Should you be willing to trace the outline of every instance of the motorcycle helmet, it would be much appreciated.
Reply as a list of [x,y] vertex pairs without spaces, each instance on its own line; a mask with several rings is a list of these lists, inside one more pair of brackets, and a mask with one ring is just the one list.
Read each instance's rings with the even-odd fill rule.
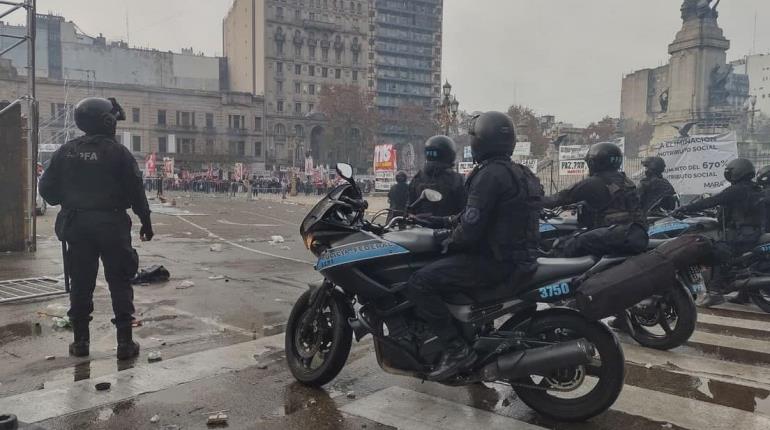
[[76,105],[74,112],[75,122],[78,128],[88,135],[114,135],[118,119],[118,115],[112,102],[104,98],[89,97],[82,100]]
[[736,158],[728,163],[725,168],[724,175],[725,179],[731,183],[741,182],[753,179],[756,175],[756,171],[754,165],[750,160],[743,158]]
[[757,184],[764,188],[770,186],[770,165],[763,167],[757,172],[756,179]]
[[623,161],[623,155],[620,149],[617,145],[607,142],[592,145],[586,155],[585,160],[590,174],[594,174],[607,171],[618,171],[622,165]]
[[396,174],[395,178],[397,183],[406,183],[407,181],[407,175],[404,171],[400,171]]
[[490,111],[474,117],[469,130],[469,134],[471,137],[471,148],[473,157],[475,161],[480,162],[495,156],[511,156],[515,147],[516,138],[514,124],[509,116],[500,112]]
[[651,172],[657,175],[661,175],[665,170],[666,166],[665,161],[661,157],[655,156],[644,158],[641,164],[645,167],[647,171]]
[[450,137],[442,135],[438,135],[430,138],[424,143],[425,151],[426,161],[431,162],[437,162],[450,165],[454,164],[456,157],[456,147],[454,142]]

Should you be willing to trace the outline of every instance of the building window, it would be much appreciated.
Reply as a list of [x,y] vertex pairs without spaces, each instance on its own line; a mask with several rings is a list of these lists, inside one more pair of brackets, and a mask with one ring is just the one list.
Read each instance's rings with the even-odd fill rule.
[[316,47],[312,45],[311,44],[308,48],[309,52],[309,57],[311,60],[315,60],[316,58]]
[[309,84],[308,87],[308,94],[313,95],[315,95],[315,85],[313,84]]
[[206,141],[205,152],[208,155],[213,155],[214,153],[214,140],[213,140],[210,139]]
[[342,51],[338,50],[336,51],[335,52],[335,59],[338,64],[339,62],[340,64],[341,60]]
[[359,52],[353,52],[353,62],[354,64],[358,64],[359,62]]
[[352,72],[352,80],[354,81],[358,81],[358,71],[353,70],[355,71]]
[[283,112],[284,110],[284,102],[282,101],[277,101],[276,104],[276,111],[279,112]]
[[195,153],[194,146],[194,139],[186,138],[182,138],[184,139],[180,139],[180,153],[185,154],[193,154]]
[[132,121],[135,123],[139,123],[140,121],[140,109],[138,108],[132,108]]
[[314,105],[313,103],[309,103],[308,106],[308,112],[310,113],[314,112]]
[[276,10],[276,18],[279,19],[283,19],[284,17],[284,11],[282,7],[277,7]]
[[243,115],[229,115],[228,125],[230,129],[245,129],[245,116]]
[[283,81],[277,81],[276,84],[276,93],[280,94],[281,93],[283,92]]
[[206,128],[210,129],[213,129],[214,127],[214,117],[213,113],[207,113],[205,114]]
[[322,77],[327,78],[328,76],[328,69],[327,67],[323,67],[322,70]]
[[276,73],[280,75],[281,74],[283,73],[283,62],[276,62]]
[[63,122],[64,118],[67,114],[67,110],[72,107],[61,103],[51,103],[51,117],[59,121],[59,122]]
[[357,5],[357,10],[358,14],[362,14],[362,4],[359,2]]
[[176,111],[176,117],[177,125],[184,127],[195,127],[195,117],[194,112]]
[[301,64],[295,64],[295,75],[301,75],[302,69],[302,68]]
[[300,19],[301,21],[301,12],[298,8],[296,11],[295,9],[295,20],[299,21]]
[[302,110],[302,104],[298,102],[299,103],[295,103],[295,107],[294,110],[295,114],[301,114]]
[[301,45],[294,45],[294,50],[295,58],[301,58],[301,49],[302,49]]
[[262,142],[255,142],[254,147],[254,155],[257,157],[261,157],[262,155]]
[[295,94],[301,94],[301,84],[299,81],[295,81],[294,84],[294,90]]
[[262,118],[260,117],[255,117],[254,122],[254,130],[257,131],[262,131]]
[[165,125],[167,124],[166,119],[166,111],[164,110],[158,110],[157,117],[157,124],[160,125]]
[[309,76],[315,76],[315,66],[312,65],[308,67],[308,72]]
[[286,131],[285,127],[283,124],[279,123],[274,125],[274,132],[275,136],[281,138],[285,137]]
[[158,137],[158,152],[161,153],[166,153],[168,152],[167,143],[167,137],[163,136],[164,137]]
[[327,47],[322,47],[322,61],[326,62],[327,61],[328,61],[329,48]]
[[245,142],[243,141],[230,141],[229,144],[229,155],[238,156],[245,156]]
[[341,79],[341,69],[337,68],[336,70],[335,68],[335,78],[337,79]]
[[142,148],[141,147],[141,136],[136,135],[132,135],[132,151],[135,152],[141,152]]

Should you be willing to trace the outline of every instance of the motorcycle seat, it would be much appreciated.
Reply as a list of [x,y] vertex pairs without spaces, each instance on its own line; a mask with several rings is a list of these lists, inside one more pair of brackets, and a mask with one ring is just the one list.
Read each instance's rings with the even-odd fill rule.
[[443,298],[447,303],[460,305],[488,303],[514,297],[518,294],[534,288],[543,286],[546,282],[559,280],[567,277],[580,275],[595,265],[598,260],[591,256],[572,258],[537,258],[538,267],[535,272],[524,282],[518,285],[502,284],[489,288],[482,288],[471,291],[453,293],[447,295]]

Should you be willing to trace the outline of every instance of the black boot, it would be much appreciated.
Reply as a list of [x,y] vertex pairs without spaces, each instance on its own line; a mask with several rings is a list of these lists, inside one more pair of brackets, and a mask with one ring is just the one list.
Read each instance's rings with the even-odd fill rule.
[[729,302],[735,304],[745,305],[750,303],[750,298],[748,293],[744,290],[740,290],[738,294],[734,297],[728,299]]
[[725,302],[724,296],[721,292],[717,292],[709,291],[707,297],[700,303],[697,305],[708,308],[722,304]]
[[608,326],[613,329],[620,331],[627,331],[628,326],[627,323],[627,319],[625,314],[617,314],[614,319],[608,322]]
[[76,357],[84,357],[89,355],[90,340],[89,323],[87,322],[73,322],[72,324],[74,336],[74,341],[69,346],[69,355]]
[[428,376],[428,380],[439,381],[445,380],[453,376],[463,369],[472,365],[477,359],[476,353],[472,350],[468,344],[460,340],[455,340],[450,342],[439,363],[435,368]]
[[133,341],[132,334],[132,326],[122,327],[117,329],[117,340],[118,344],[117,349],[117,358],[120,360],[126,360],[135,357],[139,355],[140,346],[137,342]]

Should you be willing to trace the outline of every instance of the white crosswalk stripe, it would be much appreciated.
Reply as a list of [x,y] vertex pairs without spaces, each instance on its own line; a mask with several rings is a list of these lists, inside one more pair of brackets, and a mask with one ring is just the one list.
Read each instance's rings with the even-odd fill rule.
[[[642,347],[627,336],[621,336],[629,372],[624,389],[609,413],[622,414],[629,422],[628,428],[637,428],[634,420],[643,420],[649,424],[647,428],[681,428],[691,430],[770,430],[770,365],[770,342],[760,339],[766,334],[770,341],[770,315],[740,309],[733,306],[722,312],[718,309],[699,314],[699,321],[707,331],[697,329],[688,345],[671,351],[659,351]],[[485,411],[473,408],[470,404],[458,403],[420,392],[420,388],[412,385],[411,389],[391,387],[359,399],[343,407],[341,411],[400,429],[437,430],[476,428],[537,429],[539,422],[526,419],[515,419],[497,410]],[[642,378],[637,376],[649,371],[653,376]],[[724,350],[732,352],[729,356],[723,355]],[[682,387],[676,387],[680,380],[684,382]],[[558,427],[570,429],[570,424]],[[753,363],[758,356],[762,362]],[[716,329],[719,334],[711,333]]]

